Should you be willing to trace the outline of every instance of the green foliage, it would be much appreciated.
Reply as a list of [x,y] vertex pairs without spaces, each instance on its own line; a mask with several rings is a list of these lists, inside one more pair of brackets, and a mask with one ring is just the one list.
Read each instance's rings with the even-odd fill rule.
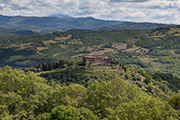
[[91,110],[101,118],[107,117],[110,114],[108,109],[112,109],[113,110],[117,108],[119,103],[120,104],[126,103],[132,100],[133,101],[138,95],[138,88],[135,86],[130,84],[130,85],[124,81],[120,79],[115,79],[107,83],[104,82],[100,83],[96,81],[92,82],[90,86],[87,89],[87,94],[88,96],[86,100],[86,104],[85,106]]
[[131,101],[122,105],[123,106],[119,106],[118,110],[114,111],[114,112],[110,117],[109,115],[109,119],[116,120],[122,120],[120,119],[127,120],[140,120],[144,119],[153,120],[159,120],[166,119],[170,120],[171,119],[176,120],[178,119],[178,115],[176,111],[171,108],[167,103],[163,103],[160,99],[156,98],[150,98],[149,96],[145,95],[144,95],[133,101]]
[[28,118],[30,119],[34,118],[35,113],[34,115],[33,111],[37,108],[38,108],[40,104],[42,105],[46,103],[47,103],[47,99],[50,94],[51,90],[51,87],[45,84],[46,81],[43,79],[39,77],[36,77],[35,74],[31,73],[27,73],[27,75],[26,76],[22,70],[14,69],[14,70],[10,67],[8,67],[8,66],[1,69],[0,70],[0,83],[1,81],[0,88],[0,106],[1,104],[0,110],[2,113],[1,119],[5,117],[6,117],[7,112],[11,117],[13,119],[24,119]]
[[[169,99],[169,104],[175,109],[180,111],[180,92],[179,90],[178,94],[177,94],[173,96]],[[179,115],[180,115],[180,114],[179,113]]]
[[54,108],[53,108],[51,112],[52,113],[45,113],[35,118],[35,120],[53,120],[51,119],[58,120],[56,119],[61,120],[98,120],[98,117],[97,116],[92,113],[94,112],[87,110],[89,109],[83,108],[75,108],[70,106],[64,107],[66,106],[58,106]]
[[[34,66],[40,63],[52,63],[62,59],[66,61],[77,61],[81,60],[83,56],[95,54],[104,54],[101,56],[108,56],[113,58],[113,59],[125,64],[130,64],[136,67],[136,68],[141,67],[147,71],[152,73],[157,72],[169,73],[179,77],[180,75],[179,73],[180,69],[179,67],[180,63],[178,54],[178,50],[180,45],[179,40],[180,36],[177,35],[179,28],[177,27],[164,27],[166,28],[161,28],[149,30],[124,30],[102,31],[92,31],[72,30],[65,32],[55,32],[51,34],[41,35],[27,35],[12,37],[4,37],[0,39],[0,56],[4,56],[0,58],[0,66],[9,65],[16,68],[20,67],[24,69],[32,65]],[[143,23],[149,26],[152,25],[148,23]],[[37,71],[41,71],[43,69],[37,69]],[[50,69],[52,69],[52,65],[50,65]],[[119,43],[116,46],[115,43]],[[46,70],[50,70],[47,67]]]
[[[139,119],[179,119],[178,115],[179,105],[179,93],[173,96],[169,99],[162,99],[157,97],[160,92],[155,91],[157,96],[153,98],[153,90],[161,90],[152,84],[150,85],[154,87],[149,94],[144,92],[130,81],[126,81],[118,77],[107,82],[100,80],[101,81],[92,80],[86,88],[82,85],[70,83],[69,86],[64,85],[52,80],[48,82],[44,79],[37,76],[31,72],[24,73],[24,71],[16,69],[15,70],[8,66],[0,69],[0,119],[18,120],[23,119],[40,119],[44,120],[57,119],[73,119],[77,120],[106,119],[130,119],[134,120]],[[147,73],[141,70],[141,74],[144,74],[146,76]],[[126,70],[126,74],[130,74],[130,70]]]
[[176,54],[180,54],[180,49],[179,49],[175,51]]

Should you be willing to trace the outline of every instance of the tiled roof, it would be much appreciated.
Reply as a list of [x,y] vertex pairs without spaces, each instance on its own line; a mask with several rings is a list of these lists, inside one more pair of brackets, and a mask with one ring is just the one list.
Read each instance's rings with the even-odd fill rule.
[[83,58],[95,58],[93,59],[97,58],[101,58],[108,59],[112,57],[108,57],[98,56],[83,56]]

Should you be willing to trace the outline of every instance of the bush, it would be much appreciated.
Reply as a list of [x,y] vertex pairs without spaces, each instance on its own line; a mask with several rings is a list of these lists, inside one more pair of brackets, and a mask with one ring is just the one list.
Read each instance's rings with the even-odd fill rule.
[[93,112],[85,108],[77,108],[69,106],[68,107],[64,106],[60,106],[62,105],[58,106],[52,109],[51,113],[45,113],[41,115],[38,116],[38,118],[37,116],[35,120],[98,120],[98,117],[97,116],[93,114]]

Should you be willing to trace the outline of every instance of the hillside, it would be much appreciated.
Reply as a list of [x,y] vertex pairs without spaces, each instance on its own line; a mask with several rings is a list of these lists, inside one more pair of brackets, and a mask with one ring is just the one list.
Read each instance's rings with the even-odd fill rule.
[[[87,17],[75,18],[68,16],[64,16],[60,14],[61,15],[57,15],[46,17],[34,17],[14,16],[6,16],[0,15],[0,28],[12,29],[19,30],[28,30],[32,31],[36,33],[52,33],[55,31],[66,31],[74,29],[85,30],[94,30],[92,31],[101,30],[110,30],[129,29],[133,29],[135,30],[140,29],[140,30],[147,29],[154,29],[159,27],[163,27],[174,26],[170,24],[145,23],[137,23],[125,21],[102,20],[93,18],[94,17]],[[5,34],[8,35],[8,33]]]
[[121,30],[125,29],[136,30],[141,30],[154,29],[162,27],[171,27],[176,25],[171,24],[167,24],[153,23],[122,23],[124,24],[116,25],[109,26],[97,28],[95,28],[91,30],[96,30],[101,31],[101,30],[105,31],[116,30]]
[[34,32],[43,33],[51,33],[55,31],[66,31],[72,29],[91,29],[97,27],[101,27],[105,26],[114,25],[125,23],[125,21],[109,21],[96,19],[91,17],[83,18],[74,18],[70,17],[66,18],[54,17],[32,17],[14,16],[6,16],[0,15],[0,27],[10,29],[23,29],[30,30]]
[[[98,82],[103,81],[107,82],[113,80],[111,79],[119,78],[123,79],[131,83],[135,84],[139,87],[142,88],[143,91],[148,92],[156,96],[164,98],[168,96],[164,95],[168,93],[171,91],[178,92],[179,89],[180,91],[180,79],[170,74],[156,73],[152,74],[147,72],[142,68],[140,68],[136,69],[130,66],[125,65],[121,63],[117,63],[120,65],[118,66],[114,66],[111,62],[111,64],[108,63],[99,65],[94,63],[91,64],[86,67],[82,65],[82,61],[74,62],[73,61],[69,62],[68,61],[60,60],[61,61],[50,63],[45,63],[41,64],[39,63],[36,67],[32,68],[29,68],[24,71],[26,71],[30,70],[36,73],[38,76],[46,78],[49,82],[53,79],[56,83],[69,85],[72,83],[80,84],[86,86],[86,88],[89,84],[89,82],[91,82],[95,80],[100,81]],[[153,88],[149,88],[151,83],[155,87]],[[152,91],[156,91],[153,94]],[[158,89],[160,90],[155,90],[155,88]],[[78,65],[81,64],[81,66]]]
[[[131,67],[124,66],[120,66],[120,68],[115,68],[108,66],[93,66],[86,68],[60,68],[49,71],[45,71],[45,73],[48,77],[52,76],[56,78],[55,80],[52,79],[46,80],[40,77],[36,76],[38,74],[28,71],[25,72],[19,69],[13,69],[8,66],[0,69],[0,98],[0,119],[7,119],[11,120],[16,119],[33,119],[37,120],[41,119],[45,120],[58,119],[69,120],[67,119],[80,120],[84,120],[88,119],[93,120],[99,120],[104,119],[108,120],[121,119],[131,119],[135,120],[144,119],[171,119],[178,120],[180,115],[179,113],[180,107],[180,93],[176,91],[179,89],[179,79],[170,75],[162,74],[151,74],[142,69],[135,69]],[[177,87],[177,90],[173,89]],[[73,84],[78,83],[80,84]]]
[[0,39],[0,56],[2,56],[0,59],[0,66],[9,65],[13,67],[22,67],[20,68],[29,67],[32,65],[37,65],[38,63],[51,62],[55,62],[61,59],[72,61],[77,61],[82,59],[82,56],[89,55],[104,56],[108,56],[125,64],[128,64],[137,68],[142,67],[147,71],[152,73],[157,72],[169,73],[174,75],[180,78],[180,70],[178,66],[180,65],[179,57],[180,45],[179,41],[180,37],[180,27],[178,26],[176,27],[168,27],[149,30],[125,30],[103,31],[87,31],[73,30],[65,32],[54,32],[53,34],[39,35],[33,35],[13,37],[5,37]]
[[0,28],[0,37],[13,36],[26,35],[31,35],[38,34],[29,30],[14,30],[2,28]]

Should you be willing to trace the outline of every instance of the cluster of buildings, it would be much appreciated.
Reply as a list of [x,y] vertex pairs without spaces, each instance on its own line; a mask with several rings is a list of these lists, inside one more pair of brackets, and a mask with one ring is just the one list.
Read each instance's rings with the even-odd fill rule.
[[107,57],[95,56],[83,56],[82,58],[82,62],[86,64],[87,67],[90,63],[95,64],[100,64],[98,65],[105,64],[112,64],[116,66],[119,66],[119,62],[113,62],[112,58],[111,57]]

